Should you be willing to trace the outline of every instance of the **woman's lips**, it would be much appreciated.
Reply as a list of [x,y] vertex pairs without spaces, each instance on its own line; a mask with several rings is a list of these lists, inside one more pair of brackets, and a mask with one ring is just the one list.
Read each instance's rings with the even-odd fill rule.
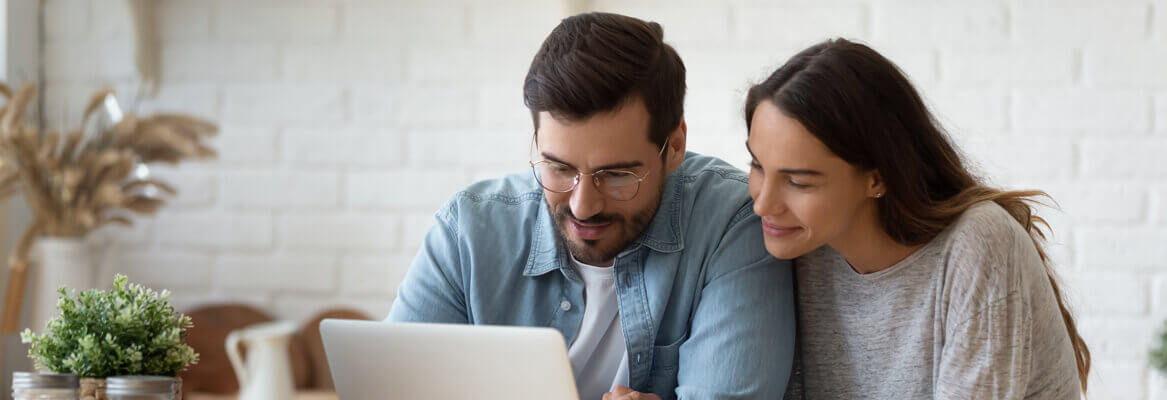
[[803,229],[800,227],[787,227],[769,224],[764,222],[762,223],[763,231],[767,236],[774,237],[783,237],[794,233]]
[[570,223],[572,230],[580,239],[587,240],[597,240],[602,238],[607,229],[610,227],[611,223],[595,224],[583,224],[576,221],[570,221]]

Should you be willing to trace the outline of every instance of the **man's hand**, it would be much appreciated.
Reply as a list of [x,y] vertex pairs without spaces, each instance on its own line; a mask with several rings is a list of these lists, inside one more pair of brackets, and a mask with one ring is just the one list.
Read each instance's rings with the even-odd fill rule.
[[637,392],[628,387],[622,386],[617,386],[613,391],[605,394],[602,400],[662,400],[657,395],[652,394]]

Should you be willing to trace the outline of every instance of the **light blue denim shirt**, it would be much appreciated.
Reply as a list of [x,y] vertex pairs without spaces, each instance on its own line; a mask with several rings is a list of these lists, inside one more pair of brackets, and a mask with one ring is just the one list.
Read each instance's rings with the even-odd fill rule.
[[[615,258],[616,295],[628,353],[630,386],[637,391],[654,393],[665,399],[781,399],[789,376],[794,350],[795,322],[791,267],[788,261],[775,259],[765,251],[759,218],[753,214],[745,174],[718,159],[689,152],[681,166],[668,177],[657,214],[637,240]],[[569,347],[579,332],[585,305],[583,281],[557,238],[541,188],[529,172],[477,183],[458,193],[436,213],[436,221],[400,287],[387,320],[395,322],[430,322],[551,327],[561,331]]]

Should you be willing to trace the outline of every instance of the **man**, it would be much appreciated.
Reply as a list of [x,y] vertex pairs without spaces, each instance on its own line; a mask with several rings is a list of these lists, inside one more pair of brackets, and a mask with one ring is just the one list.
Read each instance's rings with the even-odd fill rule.
[[524,97],[534,122],[532,172],[476,183],[454,196],[436,215],[436,222],[399,290],[388,321],[556,327],[564,335],[581,399],[639,398],[725,399],[781,398],[790,372],[795,332],[790,262],[774,259],[766,253],[759,219],[753,214],[744,174],[718,159],[685,152],[686,128],[683,117],[685,67],[672,47],[663,43],[661,26],[621,15],[593,13],[566,18],[547,38],[533,60],[524,85]]

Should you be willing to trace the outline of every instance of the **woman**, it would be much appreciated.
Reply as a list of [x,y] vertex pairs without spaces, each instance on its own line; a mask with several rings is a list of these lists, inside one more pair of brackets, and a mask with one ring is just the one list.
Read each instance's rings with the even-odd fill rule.
[[891,62],[867,46],[843,40],[831,40],[802,51],[749,92],[745,112],[752,161],[749,182],[755,213],[762,218],[766,249],[777,258],[794,258],[799,304],[799,354],[787,397],[820,399],[981,398],[1078,399],[1085,390],[1091,357],[1063,300],[1042,247],[1044,221],[1031,208],[1037,191],[1003,191],[986,187],[969,170],[906,77]]

